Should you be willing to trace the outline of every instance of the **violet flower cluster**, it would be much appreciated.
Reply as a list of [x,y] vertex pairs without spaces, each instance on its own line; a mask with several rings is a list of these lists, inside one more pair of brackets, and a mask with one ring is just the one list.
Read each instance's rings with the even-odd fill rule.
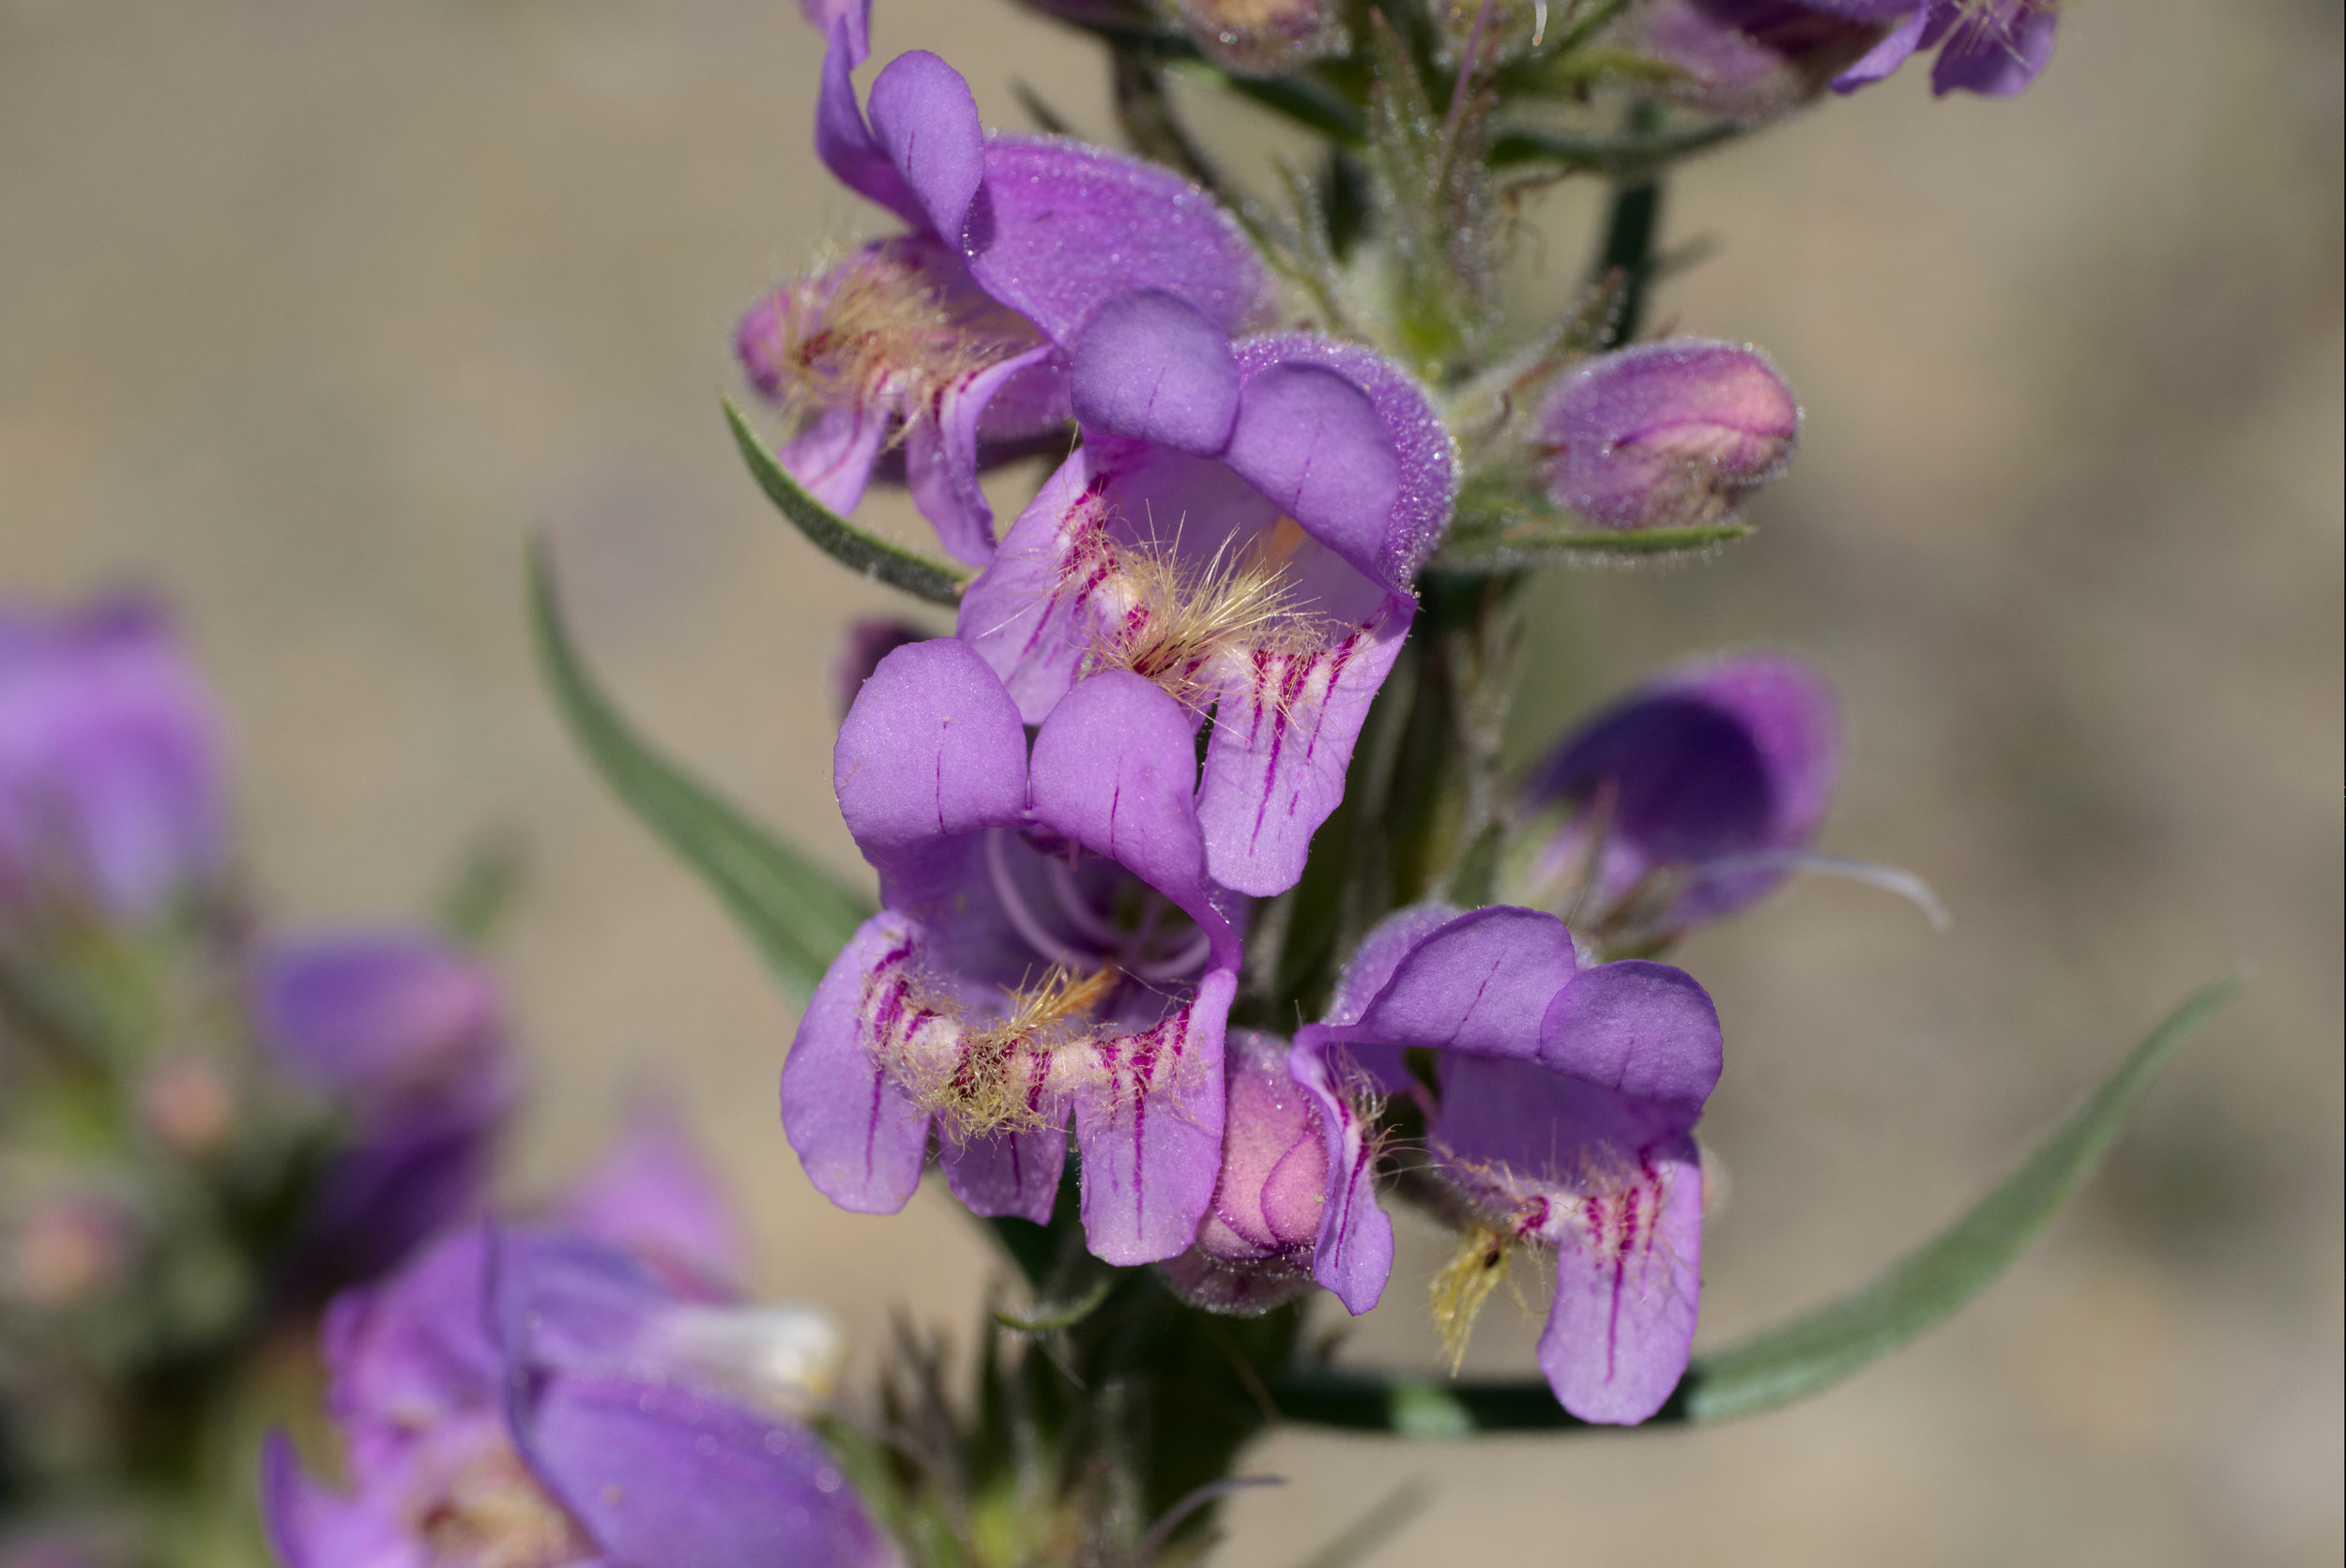
[[[1272,268],[1211,193],[1163,166],[1057,139],[984,130],[966,83],[933,53],[898,55],[855,98],[870,34],[865,6],[809,7],[827,35],[815,145],[840,180],[911,225],[756,301],[736,337],[748,377],[791,421],[780,464],[815,501],[851,510],[875,475],[902,480],[948,554],[972,568],[949,638],[887,622],[860,627],[842,659],[835,794],[881,897],[815,989],[782,1073],[783,1125],[816,1189],[860,1213],[902,1210],[932,1164],[974,1214],[1047,1223],[1073,1153],[1089,1252],[1112,1266],[1152,1264],[1183,1300],[1215,1312],[1261,1313],[1319,1284],[1357,1315],[1380,1300],[1394,1256],[1380,1190],[1400,1175],[1460,1230],[1460,1259],[1431,1286],[1436,1317],[1455,1346],[1517,1249],[1550,1255],[1556,1285],[1540,1362],[1564,1408],[1587,1421],[1638,1423],[1661,1408],[1686,1365],[1699,1296],[1702,1173],[1693,1134],[1723,1062],[1718,1018],[1697,981],[1653,958],[1691,927],[1744,907],[1810,860],[1839,762],[1834,703],[1819,677],[1785,656],[1738,658],[1666,676],[1563,740],[1483,830],[1502,846],[1506,902],[1459,907],[1424,893],[1362,932],[1318,1023],[1263,1016],[1260,927],[1286,919],[1355,776],[1363,735],[1406,647],[1474,472],[1501,476],[1589,538],[1718,530],[1793,451],[1801,410],[1772,364],[1744,345],[1677,338],[1592,354],[1560,341],[1462,380],[1336,308],[1280,319]],[[1942,44],[1941,84],[2003,92],[1975,56],[2033,9],[1840,6],[1703,5],[1632,11],[1657,53],[1711,32],[1837,40],[1849,85],[1926,42]],[[1183,8],[1201,50],[1240,73],[1293,68],[1343,34],[1333,7]],[[1073,446],[999,536],[976,478],[1041,440]]]

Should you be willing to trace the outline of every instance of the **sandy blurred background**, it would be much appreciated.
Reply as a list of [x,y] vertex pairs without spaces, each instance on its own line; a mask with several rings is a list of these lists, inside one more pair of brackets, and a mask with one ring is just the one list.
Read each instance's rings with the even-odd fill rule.
[[[1708,1127],[1735,1193],[1708,1246],[1705,1334],[1728,1338],[1856,1280],[1948,1215],[2186,989],[2247,958],[2256,983],[2172,1071],[2100,1183],[1980,1305],[1908,1353],[1797,1410],[1714,1432],[1429,1449],[1285,1434],[1255,1461],[1293,1484],[1241,1501],[1229,1564],[1286,1568],[1400,1480],[1427,1477],[1438,1499],[1375,1563],[2327,1563],[2341,1558],[2340,32],[2327,0],[2133,0],[2077,7],[2047,79],[2018,103],[1930,102],[1918,71],[1692,169],[1672,192],[1668,236],[1725,244],[1660,302],[1688,329],[1764,343],[1804,395],[1810,423],[1796,470],[1758,509],[1763,536],[1701,569],[1563,579],[1540,618],[1522,743],[1658,662],[1706,647],[1780,641],[1821,660],[1848,693],[1853,764],[1826,846],[1922,871],[1958,912],[1951,936],[1865,889],[1811,883],[1689,951],[1728,1021],[1730,1065]],[[701,891],[616,809],[558,735],[532,682],[517,592],[524,530],[554,529],[583,637],[630,708],[679,753],[845,866],[854,860],[826,791],[831,720],[818,674],[845,617],[884,605],[780,525],[741,473],[715,409],[733,312],[821,240],[875,221],[823,177],[807,145],[816,42],[783,0],[0,0],[0,586],[60,597],[129,576],[173,593],[235,716],[255,880],[286,915],[337,920],[420,910],[480,831],[524,830],[535,871],[503,944],[539,1073],[511,1184],[541,1191],[588,1155],[632,1086],[656,1086],[690,1109],[753,1217],[768,1286],[823,1298],[869,1336],[891,1303],[966,1325],[989,1257],[939,1193],[892,1222],[842,1216],[813,1196],[779,1134],[772,1088],[794,1016]],[[990,121],[1014,126],[1013,73],[1103,130],[1103,72],[1086,45],[990,0],[881,0],[878,49],[938,46],[968,73]],[[1412,1230],[1388,1302],[1354,1340],[1361,1357],[1429,1362],[1418,1287],[1436,1249]],[[1564,192],[1524,246],[1525,297],[1561,298],[1582,262],[1587,200]],[[1475,1362],[1528,1370],[1531,1332],[1502,1305],[1487,1315]]]

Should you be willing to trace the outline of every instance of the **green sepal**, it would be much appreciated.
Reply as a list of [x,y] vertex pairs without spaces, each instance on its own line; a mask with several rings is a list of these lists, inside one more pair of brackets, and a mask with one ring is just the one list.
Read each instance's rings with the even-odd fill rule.
[[568,728],[608,784],[642,821],[708,882],[774,974],[801,998],[812,994],[832,959],[875,907],[817,862],[758,827],[739,811],[656,752],[612,706],[580,659],[562,620],[549,549],[541,540],[531,540],[528,562],[531,622],[541,673]]
[[[1871,1283],[1784,1326],[1695,1362],[1653,1423],[1715,1423],[1762,1411],[1822,1391],[1945,1319],[2000,1276],[2088,1178],[2170,1058],[2241,985],[2235,975],[2205,986],[2178,1008],[2006,1178],[1959,1219]],[[1321,1370],[1287,1374],[1270,1386],[1282,1416],[1307,1423],[1427,1437],[1461,1437],[1482,1432],[1545,1430],[1585,1425],[1560,1407],[1544,1380],[1455,1381]]]
[[815,498],[782,465],[730,398],[724,398],[724,407],[730,428],[754,480],[772,503],[817,548],[870,580],[885,584],[947,608],[956,606],[973,573],[967,568],[898,546],[855,526]]

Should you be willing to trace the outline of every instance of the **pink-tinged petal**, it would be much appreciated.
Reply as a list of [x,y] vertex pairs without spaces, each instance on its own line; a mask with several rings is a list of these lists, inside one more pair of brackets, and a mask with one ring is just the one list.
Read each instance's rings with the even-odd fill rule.
[[1559,919],[1538,911],[1498,905],[1465,915],[1424,936],[1395,967],[1393,977],[1355,1024],[1332,1032],[1340,1040],[1439,1048],[1495,1057],[1531,1058],[1540,1049],[1541,1025],[1553,1000],[1578,971],[1573,940]]
[[1301,1033],[1287,1055],[1287,1071],[1317,1103],[1327,1155],[1328,1194],[1317,1237],[1313,1269],[1316,1281],[1335,1294],[1352,1316],[1363,1314],[1376,1304],[1390,1276],[1394,1251],[1392,1223],[1375,1201],[1375,1149],[1355,1104],[1335,1083],[1321,1030],[1309,1027]]
[[800,1425],[679,1387],[612,1377],[554,1377],[526,1390],[516,1400],[515,1434],[534,1470],[614,1561],[633,1568],[880,1568],[900,1561],[816,1438]]
[[1244,672],[1245,683],[1222,689],[1202,777],[1198,814],[1206,833],[1209,870],[1216,881],[1243,893],[1270,897],[1294,885],[1302,875],[1314,833],[1343,799],[1347,772],[1360,729],[1401,647],[1415,609],[1414,599],[1394,592],[1375,617],[1311,652],[1284,652],[1264,646],[1232,666]]
[[982,655],[1003,682],[1026,723],[1040,723],[1073,686],[1092,644],[1087,601],[1106,584],[1112,570],[1104,563],[1087,560],[1086,549],[1106,515],[1096,451],[1089,446],[1074,452],[1050,478],[1013,524],[991,563],[966,589],[958,612],[956,636]]
[[1208,194],[1156,164],[1063,140],[1003,135],[986,148],[985,181],[963,234],[971,270],[989,294],[1030,319],[1052,342],[1070,346],[1104,302],[1131,289],[1159,288],[1193,305],[1227,334],[1242,331],[1266,312],[1271,298],[1267,274],[1237,222]]
[[1931,16],[1928,4],[1918,4],[1914,10],[1859,60],[1833,80],[1832,86],[1836,93],[1847,94],[1892,75],[1921,46],[1924,30]]
[[1242,373],[1253,375],[1275,364],[1316,366],[1342,375],[1369,397],[1399,462],[1399,488],[1377,555],[1362,568],[1380,584],[1405,588],[1440,541],[1450,522],[1460,477],[1456,444],[1423,386],[1397,366],[1364,345],[1307,334],[1279,334],[1249,339],[1236,346]]
[[952,246],[961,241],[971,201],[986,175],[985,134],[967,81],[938,56],[927,51],[912,51],[896,57],[874,79],[867,103],[872,134],[919,203],[928,227]]
[[956,379],[942,391],[929,416],[911,422],[905,446],[906,480],[917,507],[935,527],[948,555],[983,568],[996,555],[993,510],[979,483],[979,438],[989,406],[999,393],[1030,372],[1042,371],[1059,352],[1046,343]]
[[283,1568],[433,1568],[428,1546],[407,1531],[393,1500],[379,1491],[346,1498],[315,1482],[303,1469],[285,1433],[273,1430],[267,1439],[261,1456],[261,1515],[267,1540]]
[[1119,297],[1101,306],[1074,352],[1073,403],[1083,427],[1153,442],[1203,457],[1218,454],[1229,441],[1240,405],[1239,370],[1225,332],[1192,306],[1169,293],[1146,289]]
[[714,1173],[703,1160],[673,1110],[648,1104],[632,1111],[621,1137],[597,1166],[573,1186],[561,1211],[565,1225],[685,1274],[689,1280],[706,1286],[738,1287],[747,1266],[747,1249],[735,1210]]
[[940,1162],[952,1192],[974,1213],[983,1216],[1016,1216],[1045,1225],[1051,1218],[1066,1154],[1065,1127],[1046,1125],[1028,1129],[1007,1131],[964,1143],[948,1130],[941,1146]]
[[1592,358],[1562,376],[1540,404],[1537,443],[1546,450],[1545,481],[1550,499],[1605,528],[1709,525],[1729,515],[1749,492],[1783,472],[1795,448],[1802,414],[1792,391],[1764,357],[1746,345],[1685,338],[1648,343]]
[[845,47],[850,67],[860,66],[869,55],[869,15],[871,0],[800,0],[802,11],[810,24],[828,37],[843,24],[846,31]]
[[1224,458],[1231,467],[1317,539],[1365,574],[1383,579],[1389,568],[1387,536],[1400,492],[1400,459],[1370,396],[1348,377],[1318,366],[1281,362],[1248,378],[1242,393],[1239,415]]
[[1075,1095],[1076,1128],[1082,1154],[1082,1217],[1091,1253],[1111,1263],[1128,1266],[1171,1258],[1190,1248],[1215,1190],[1226,1107],[1222,1067],[1225,1024],[1236,987],[1235,967],[1216,967],[1205,973],[1193,998],[1144,1033],[1093,1037],[1079,1048],[1091,1052],[1100,1086]]
[[2000,4],[1980,8],[1954,23],[1935,62],[1932,76],[1934,97],[1959,90],[1999,99],[2015,97],[2026,89],[2049,62],[2056,39],[2059,13],[2057,6],[2042,0],[2003,0]]
[[1578,974],[1556,995],[1540,1026],[1539,1060],[1550,1070],[1582,1079],[1646,1105],[1675,1132],[1690,1129],[1720,1075],[1723,1040],[1714,1006],[1702,987],[1682,969],[1657,963],[1630,960],[1598,966]]
[[1682,1136],[1644,1150],[1625,1180],[1588,1198],[1583,1234],[1558,1246],[1556,1294],[1537,1347],[1541,1365],[1562,1406],[1574,1415],[1592,1423],[1635,1424],[1658,1412],[1684,1374],[1697,1324],[1700,1282],[1701,1175],[1694,1140]]
[[871,1047],[872,1019],[884,1025],[917,1006],[909,973],[919,932],[910,921],[885,910],[863,924],[831,965],[802,1017],[783,1073],[781,1099],[784,1128],[813,1185],[840,1207],[856,1212],[892,1213],[902,1210],[919,1184],[932,1117],[884,1073]]
[[881,660],[843,724],[834,753],[834,787],[843,815],[861,850],[886,880],[916,875],[922,861],[950,837],[1017,820],[1026,801],[1026,738],[1017,712],[1001,683],[977,653],[956,639],[943,638],[900,647]]
[[859,506],[891,426],[890,411],[876,403],[859,402],[826,407],[776,454],[781,465],[815,498],[835,513],[849,514]]
[[1037,735],[1030,766],[1032,815],[1036,823],[1122,866],[1181,906],[1211,936],[1214,966],[1235,970],[1240,961],[1238,936],[1222,913],[1208,874],[1204,838],[1194,801],[1196,773],[1194,732],[1188,716],[1162,688],[1129,671],[1108,670],[1082,680],[1056,706]]
[[893,211],[918,229],[929,227],[923,207],[867,125],[853,86],[852,70],[862,62],[867,46],[844,23],[834,23],[829,36],[816,110],[815,143],[819,158],[845,185]]

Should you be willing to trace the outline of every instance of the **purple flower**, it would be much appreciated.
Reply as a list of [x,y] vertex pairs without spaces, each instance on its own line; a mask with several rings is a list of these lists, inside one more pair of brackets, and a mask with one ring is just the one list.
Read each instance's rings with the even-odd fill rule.
[[0,605],[0,910],[61,901],[119,922],[145,921],[220,875],[226,859],[226,807],[218,722],[207,693],[159,606],[144,600],[115,598],[62,616]]
[[1768,893],[1801,861],[1830,804],[1840,769],[1840,726],[1836,703],[1821,674],[1790,656],[1757,653],[1683,666],[1656,678],[1574,729],[1533,771],[1520,801],[1526,816],[1549,822],[1520,891],[1538,902],[1570,900],[1569,920],[1616,946],[1678,932],[1739,910]]
[[338,1298],[323,1330],[331,1411],[343,1437],[351,1491],[338,1492],[306,1476],[282,1436],[272,1439],[264,1462],[264,1512],[274,1546],[288,1568],[424,1568],[442,1562],[545,1568],[624,1563],[635,1568],[755,1568],[779,1561],[816,1568],[878,1568],[898,1561],[816,1439],[797,1421],[809,1391],[774,1377],[769,1315],[677,1289],[625,1248],[581,1230],[505,1230],[477,1225],[443,1237],[388,1281]]
[[1775,118],[1810,99],[1880,41],[1888,30],[1883,23],[1834,12],[1793,0],[1651,0],[1628,13],[1613,35],[1622,47],[1675,67],[1679,77],[1662,85],[1672,98],[1718,114],[1751,122]]
[[1892,29],[1876,47],[1834,81],[1836,91],[1847,93],[1893,74],[1914,52],[1937,47],[1940,51],[1931,74],[1934,96],[1960,90],[1995,98],[2011,98],[2024,91],[2049,63],[2055,42],[2059,13],[2058,0],[1927,0],[1918,7],[1910,0],[1810,0],[1820,8],[1856,19],[1894,23]]
[[1409,581],[1446,526],[1457,479],[1454,446],[1421,388],[1395,367],[1362,346],[1292,333],[1230,343],[1217,324],[1166,293],[1138,291],[1102,307],[1074,355],[1074,400],[1084,442],[1014,523],[998,556],[963,595],[958,631],[1003,677],[1028,723],[1040,723],[1073,686],[1095,670],[1131,670],[1170,692],[1193,726],[1213,712],[1199,803],[1211,875],[1224,886],[1257,896],[1280,892],[1300,875],[1312,833],[1340,801],[1351,750],[1370,703],[1396,657],[1415,609]]
[[430,936],[404,931],[355,932],[275,944],[257,956],[251,980],[251,1005],[258,1037],[289,1075],[326,1094],[348,1114],[351,1131],[312,1201],[297,1268],[299,1286],[374,1276],[471,1206],[487,1177],[492,1144],[518,1091],[517,1069],[506,1043],[502,1004],[494,976],[471,956]]
[[1324,1052],[1295,1049],[1272,1036],[1243,1030],[1230,1034],[1226,1068],[1227,1093],[1222,1164],[1210,1208],[1190,1251],[1160,1266],[1179,1293],[1193,1303],[1225,1313],[1257,1314],[1298,1295],[1316,1280],[1334,1291],[1356,1317],[1375,1304],[1391,1271],[1392,1224],[1375,1204],[1373,1180],[1376,1150],[1362,1086],[1337,1079]]
[[831,26],[817,115],[816,150],[845,185],[901,216],[911,227],[762,300],[740,322],[736,346],[754,384],[791,411],[802,427],[782,453],[784,464],[818,498],[843,512],[856,506],[884,449],[901,439],[905,474],[916,501],[954,556],[981,565],[994,554],[992,512],[976,481],[983,448],[1030,439],[1062,426],[1069,415],[1065,353],[1104,300],[1138,286],[1166,289],[1233,331],[1264,311],[1268,280],[1239,227],[1207,194],[1158,167],[1066,141],[984,133],[966,81],[936,55],[919,51],[897,57],[872,83],[868,124],[849,79],[864,50],[852,6]]
[[897,649],[882,660],[840,731],[833,781],[846,826],[879,875],[882,906],[834,961],[805,1012],[781,1081],[784,1125],[815,1186],[841,1207],[866,1213],[899,1210],[916,1187],[936,1123],[948,1184],[976,1213],[1047,1219],[1058,1186],[1071,1112],[1082,1149],[1082,1213],[1092,1252],[1120,1265],[1165,1259],[1188,1247],[1213,1190],[1223,1125],[1222,1037],[1241,956],[1228,897],[1208,875],[1191,721],[1162,689],[1124,670],[1086,678],[1054,708],[1028,748],[1017,709],[997,677],[964,642],[943,639]]
[[1344,53],[1348,44],[1340,0],[1178,0],[1180,14],[1202,53],[1224,67],[1242,75],[1271,76],[1293,70],[1322,55]]
[[1790,456],[1800,425],[1800,409],[1789,388],[1764,358],[1748,346],[1698,340],[1669,340],[1599,356],[1571,370],[1546,396],[1537,421],[1549,497],[1602,527],[1628,529],[1704,525],[1723,521],[1739,506],[1744,493],[1780,473]]
[[1358,1016],[1302,1030],[1296,1047],[1333,1062],[1339,1047],[1397,1092],[1411,1087],[1400,1052],[1422,1047],[1437,1052],[1438,1102],[1429,1116],[1428,1154],[1470,1219],[1461,1255],[1436,1284],[1436,1314],[1455,1347],[1517,1247],[1531,1243],[1555,1250],[1556,1293],[1539,1345],[1540,1363],[1563,1408],[1588,1422],[1636,1423],[1659,1410],[1683,1373],[1695,1327],[1700,1281],[1701,1168],[1692,1132],[1721,1069],[1721,1039],[1715,1012],[1704,990],[1680,969],[1641,960],[1587,966],[1560,920],[1530,909],[1496,906],[1450,919],[1443,910],[1409,909],[1392,917],[1357,955],[1336,1014]]

